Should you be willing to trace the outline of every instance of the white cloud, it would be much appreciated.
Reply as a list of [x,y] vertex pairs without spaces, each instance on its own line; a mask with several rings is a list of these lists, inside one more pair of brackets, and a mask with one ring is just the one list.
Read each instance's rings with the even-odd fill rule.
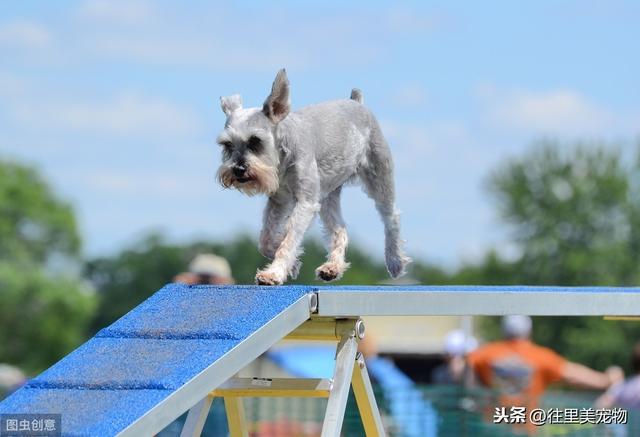
[[382,18],[382,24],[386,26],[390,29],[397,32],[416,32],[431,31],[443,26],[451,21],[451,17],[443,13],[421,14],[417,14],[414,10],[396,5],[395,7],[387,11]]
[[[353,56],[353,50],[336,50],[340,45],[315,38],[308,29],[292,29],[291,33],[297,35],[295,39],[269,34],[269,28],[260,29],[264,24],[257,23],[249,24],[245,23],[245,27],[253,29],[246,39],[227,39],[224,34],[236,32],[232,29],[224,29],[208,30],[198,34],[178,26],[172,31],[163,28],[157,29],[148,29],[144,32],[125,32],[115,33],[110,29],[103,29],[98,31],[84,42],[86,52],[116,59],[122,59],[137,62],[197,67],[226,71],[242,69],[257,69],[271,71],[284,65],[290,68],[309,68],[313,66],[330,64],[351,65],[361,65],[366,64],[379,57],[379,49],[363,45],[358,47],[358,56]],[[322,29],[335,28],[334,24],[322,23]],[[289,26],[285,23],[277,23],[272,26],[276,28]],[[259,44],[250,39],[254,37],[261,39]]]
[[52,42],[53,38],[48,29],[38,23],[25,21],[14,21],[0,24],[0,46],[24,49],[40,49],[48,47]]
[[430,127],[425,124],[418,123],[404,122],[393,120],[382,120],[381,123],[382,130],[391,147],[400,150],[407,155],[412,155],[416,158],[426,156],[433,151],[436,146],[434,143]]
[[491,122],[497,126],[529,131],[536,134],[571,135],[579,136],[597,134],[607,129],[612,124],[614,117],[610,112],[594,103],[578,92],[567,89],[539,92],[520,90],[503,92],[490,87],[485,87],[479,94],[488,107],[488,115]]
[[78,11],[81,18],[99,21],[124,24],[139,24],[148,20],[154,15],[150,4],[145,1],[126,1],[117,2],[106,0],[89,0],[82,3]]
[[189,10],[171,5],[163,7],[145,2],[112,2],[104,0],[89,0],[82,4],[76,13],[86,25],[81,41],[72,41],[73,48],[89,55],[165,65],[194,66],[223,70],[253,69],[268,70],[285,65],[291,68],[308,68],[331,65],[347,66],[354,65],[365,65],[386,60],[391,46],[391,40],[406,32],[421,33],[432,31],[435,23],[441,22],[441,17],[430,14],[418,14],[408,9],[389,8],[383,11],[355,11],[351,14],[347,8],[340,14],[321,12],[296,11],[286,7],[270,4],[245,6],[214,3],[211,7]]
[[404,109],[414,109],[423,107],[426,103],[428,99],[428,96],[426,91],[422,85],[414,83],[406,84],[391,93],[391,101],[397,106]]
[[473,191],[477,185],[469,184],[452,184],[451,181],[472,180],[477,179],[491,157],[471,134],[465,125],[455,120],[445,120],[422,122],[401,122],[384,120],[382,124],[382,129],[390,145],[394,162],[396,182],[399,200],[405,203],[404,208],[415,214],[421,214],[426,205],[446,204],[446,208],[457,211],[456,203],[466,202],[467,197],[475,195]]
[[131,94],[122,94],[104,102],[55,102],[50,100],[44,103],[40,101],[21,102],[15,103],[14,114],[20,121],[30,125],[51,127],[77,131],[86,130],[103,133],[114,134],[148,134],[161,136],[167,134],[179,134],[191,131],[199,126],[198,118],[190,109],[181,107],[159,98],[147,97]]
[[[421,168],[426,160],[450,158],[459,160],[464,152],[473,149],[475,144],[473,138],[469,135],[468,130],[463,124],[457,121],[446,120],[423,122],[403,122],[388,120],[381,121],[383,131],[391,147],[398,166],[414,169]],[[456,157],[452,156],[455,152]]]
[[186,174],[186,168],[184,173],[176,177],[168,177],[167,173],[147,171],[126,172],[110,171],[103,170],[84,175],[83,180],[98,192],[104,195],[131,196],[160,196],[166,199],[174,199],[180,197],[204,197],[208,191],[213,191],[214,187],[213,177],[205,181],[200,175]]

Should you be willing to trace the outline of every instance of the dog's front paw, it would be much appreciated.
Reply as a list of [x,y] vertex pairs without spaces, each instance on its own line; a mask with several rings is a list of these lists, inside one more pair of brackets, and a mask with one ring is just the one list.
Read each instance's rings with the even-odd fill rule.
[[283,277],[276,272],[269,270],[261,270],[257,272],[255,277],[255,281],[257,285],[282,285],[287,277]]
[[327,282],[335,280],[340,279],[347,268],[348,264],[344,263],[340,264],[335,262],[327,262],[317,268],[315,272],[317,279]]

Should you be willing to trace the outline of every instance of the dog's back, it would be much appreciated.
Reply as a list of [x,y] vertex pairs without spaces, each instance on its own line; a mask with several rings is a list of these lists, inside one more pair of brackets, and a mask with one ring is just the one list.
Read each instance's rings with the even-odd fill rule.
[[282,133],[290,137],[288,143],[295,155],[304,159],[314,159],[317,163],[323,192],[329,192],[355,176],[355,171],[365,161],[371,142],[372,132],[377,129],[377,123],[371,112],[363,105],[354,100],[345,99],[325,102],[308,106],[292,113],[281,124]]

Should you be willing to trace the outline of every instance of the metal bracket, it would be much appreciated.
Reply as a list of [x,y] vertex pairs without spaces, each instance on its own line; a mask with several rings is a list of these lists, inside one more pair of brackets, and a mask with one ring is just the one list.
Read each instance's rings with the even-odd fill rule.
[[318,309],[318,294],[316,293],[313,293],[309,294],[309,309],[312,314],[317,313]]
[[[246,437],[248,434],[242,401],[242,397],[328,397],[321,437],[339,437],[341,433],[350,385],[352,385],[367,437],[385,435],[384,430],[362,354],[357,352],[358,340],[364,338],[364,322],[360,319],[315,318],[305,322],[284,338],[298,340],[337,341],[333,380],[300,378],[232,378],[213,392],[190,410],[181,437],[194,437],[200,435],[213,397],[223,397],[225,404],[231,437]],[[312,297],[309,305],[313,307]]]

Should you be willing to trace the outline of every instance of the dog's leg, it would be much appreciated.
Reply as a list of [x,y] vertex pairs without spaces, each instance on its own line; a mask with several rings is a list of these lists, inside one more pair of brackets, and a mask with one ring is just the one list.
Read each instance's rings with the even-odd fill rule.
[[388,145],[376,123],[372,130],[369,150],[367,156],[367,165],[362,167],[359,172],[365,192],[373,199],[384,224],[385,232],[385,259],[388,271],[393,278],[403,275],[406,267],[412,260],[404,254],[402,247],[402,241],[400,237],[400,225],[399,214],[395,207],[395,191],[393,175],[393,166],[391,154]]
[[[259,244],[259,250],[262,255],[271,260],[275,259],[275,253],[285,237],[285,225],[287,220],[293,209],[294,203],[292,199],[277,199],[273,196],[269,198],[263,217],[263,227],[260,235]],[[294,266],[291,270],[290,275],[294,280],[298,276],[301,265],[301,261],[297,260]]]
[[259,241],[259,250],[262,255],[273,261],[277,250],[285,236],[285,228],[286,220],[291,213],[294,201],[280,197],[271,196],[268,201],[263,214],[263,225]]
[[329,251],[326,262],[317,268],[315,272],[317,278],[326,281],[332,281],[340,278],[349,266],[349,263],[345,262],[345,254],[348,243],[348,238],[345,224],[341,214],[340,200],[341,190],[341,186],[328,195],[321,204],[320,217],[324,225],[329,242]]
[[275,254],[273,262],[264,269],[257,272],[256,277],[256,283],[263,285],[279,285],[285,282],[288,275],[295,276],[299,267],[298,255],[300,254],[300,248],[304,234],[320,207],[318,201],[311,201],[307,199],[301,199],[294,207],[285,227],[285,236],[279,246]]

